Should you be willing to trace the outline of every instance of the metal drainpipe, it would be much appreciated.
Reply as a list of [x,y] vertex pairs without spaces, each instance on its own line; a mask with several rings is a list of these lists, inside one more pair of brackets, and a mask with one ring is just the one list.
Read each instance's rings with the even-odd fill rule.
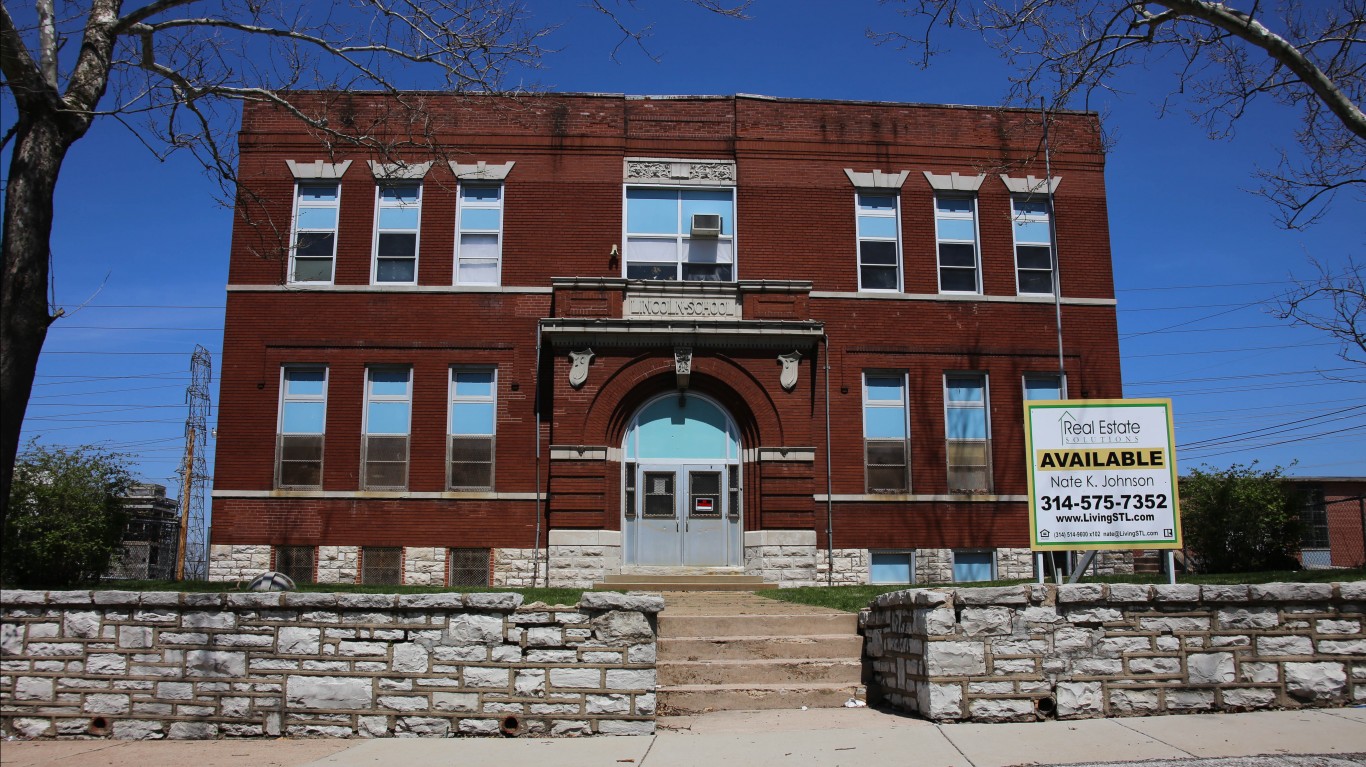
[[[542,510],[540,430],[541,424],[540,401],[541,371],[541,325],[538,320],[537,329],[535,363],[535,380],[533,388],[533,396],[535,455],[535,488],[536,500],[535,537],[533,547],[533,588],[539,584],[539,550]],[[547,553],[547,563],[546,584],[548,588],[548,550]]]
[[827,518],[826,534],[827,538],[827,585],[833,585],[833,522],[831,437],[830,414],[830,374],[828,334],[822,333],[822,342],[824,346],[825,396],[824,408],[825,426],[825,453],[827,490],[826,494]]

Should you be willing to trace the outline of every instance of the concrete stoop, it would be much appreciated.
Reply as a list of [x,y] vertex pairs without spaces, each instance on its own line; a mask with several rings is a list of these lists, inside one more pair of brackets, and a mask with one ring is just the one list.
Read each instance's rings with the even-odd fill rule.
[[751,576],[740,574],[718,574],[705,570],[687,574],[677,574],[678,568],[673,568],[673,574],[661,574],[649,572],[639,572],[609,575],[593,586],[594,590],[619,590],[673,592],[716,591],[748,592],[778,588],[778,584],[765,582],[761,576]]
[[[666,594],[666,609],[658,618],[658,705],[661,714],[679,714],[734,710],[825,708],[841,707],[852,697],[862,699],[862,639],[857,633],[857,616],[838,612],[781,614],[780,602],[769,608],[780,614],[670,614]],[[720,605],[714,612],[731,612]]]

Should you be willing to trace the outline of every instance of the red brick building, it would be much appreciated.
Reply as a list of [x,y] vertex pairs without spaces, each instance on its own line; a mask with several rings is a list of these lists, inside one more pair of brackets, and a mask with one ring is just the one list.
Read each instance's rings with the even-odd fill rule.
[[[1051,118],[1051,185],[1045,180],[1039,114],[986,108],[736,97],[630,97],[599,95],[455,98],[415,94],[423,120],[398,121],[385,96],[318,96],[332,126],[368,120],[393,135],[421,127],[424,139],[387,150],[335,142],[267,106],[247,105],[240,140],[242,189],[228,285],[211,542],[211,578],[242,578],[273,568],[320,581],[582,585],[632,570],[690,568],[749,573],[784,585],[1029,576],[1022,402],[1027,397],[1120,397],[1121,383],[1099,125],[1094,114],[1059,114]],[[1058,372],[1058,316],[1067,377]]]

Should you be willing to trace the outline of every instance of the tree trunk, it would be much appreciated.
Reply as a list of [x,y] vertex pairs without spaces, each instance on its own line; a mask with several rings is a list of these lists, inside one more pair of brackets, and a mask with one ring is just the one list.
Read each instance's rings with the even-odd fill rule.
[[0,273],[0,531],[7,515],[12,476],[25,414],[40,353],[53,317],[49,314],[48,293],[54,193],[60,167],[71,142],[85,131],[62,125],[62,115],[49,113],[40,116],[22,115],[15,132],[6,191],[0,252],[3,258],[3,269]]

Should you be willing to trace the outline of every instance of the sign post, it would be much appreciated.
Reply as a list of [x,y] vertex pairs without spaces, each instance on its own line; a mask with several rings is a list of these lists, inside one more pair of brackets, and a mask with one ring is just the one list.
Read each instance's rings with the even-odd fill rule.
[[1166,399],[1026,401],[1025,410],[1032,550],[1037,551],[1080,549],[1176,549],[1182,546],[1171,401]]

